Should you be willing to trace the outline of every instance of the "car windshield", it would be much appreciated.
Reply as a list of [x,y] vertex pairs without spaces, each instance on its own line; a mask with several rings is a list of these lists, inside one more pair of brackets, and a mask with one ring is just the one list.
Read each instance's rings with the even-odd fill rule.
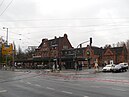
[[113,65],[106,65],[106,67],[113,67]]
[[115,65],[115,67],[120,67],[120,65]]
[[114,67],[116,65],[106,65],[106,67]]

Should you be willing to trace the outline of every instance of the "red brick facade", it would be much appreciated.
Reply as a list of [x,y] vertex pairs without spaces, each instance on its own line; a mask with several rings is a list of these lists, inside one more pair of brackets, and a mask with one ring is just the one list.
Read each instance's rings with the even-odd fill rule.
[[[63,55],[61,56],[64,57],[69,60],[67,60],[70,66],[72,63],[74,66],[74,64],[73,60],[78,61],[78,64],[82,64],[87,67],[89,64],[91,68],[92,67],[93,67],[95,62],[97,61],[99,65],[99,66],[103,66],[105,63],[108,64],[112,61],[116,64],[122,62],[127,62],[128,59],[127,58],[128,53],[126,47],[126,46],[121,47],[107,48],[105,49],[97,47],[92,46],[88,46],[84,48],[73,49],[65,50],[62,51]],[[81,52],[79,53],[81,54],[77,53],[76,59],[75,56],[75,51],[77,52]],[[73,65],[71,68],[74,67]],[[71,60],[71,63],[70,62]]]
[[125,44],[123,47],[119,47],[109,48],[105,49],[105,50],[102,57],[103,63],[105,60],[106,63],[110,63],[110,60],[113,60],[114,63],[117,64],[121,62],[128,62],[128,54]]
[[45,59],[43,58],[47,58],[51,59],[49,58],[54,59],[55,58],[56,59],[61,57],[61,50],[64,49],[68,49],[73,48],[70,42],[69,42],[67,34],[63,34],[65,35],[62,37],[58,37],[60,38],[55,37],[55,38],[50,40],[46,39],[43,39],[42,42],[38,48],[37,50],[36,48],[36,54],[35,52],[34,58],[41,57],[39,58]]
[[[64,36],[59,38],[55,37],[55,38],[50,40],[46,39],[43,39],[42,42],[36,51],[34,58],[39,57],[42,61],[43,62],[47,61],[45,62],[49,63],[50,59],[52,62],[54,59],[58,60],[58,64],[63,64],[65,63],[67,68],[74,68],[75,62],[77,62],[79,64],[83,64],[83,66],[88,66],[90,64],[91,67],[93,67],[95,62],[97,61],[100,66],[101,66],[106,63],[110,63],[110,61],[112,61],[116,64],[122,62],[127,62],[127,52],[128,54],[125,44],[123,47],[105,48],[105,49],[97,47],[92,46],[88,46],[83,48],[76,48],[74,49],[68,39],[68,37],[65,33]],[[88,53],[90,54],[87,54]]]
[[87,51],[90,51],[90,56],[89,57],[92,59],[90,60],[91,62],[92,65],[97,59],[99,65],[106,64],[104,63],[109,64],[112,60],[114,64],[117,64],[121,62],[128,62],[128,54],[126,46],[124,45],[125,46],[121,47],[108,48],[102,49],[104,48],[92,47],[94,46],[90,47],[86,47],[85,52],[85,57],[87,58],[88,57],[86,54]]
[[127,49],[125,45],[122,47],[106,48],[102,48],[98,47],[90,46],[78,48],[73,48],[70,42],[69,42],[67,34],[65,34],[63,35],[65,36],[57,38],[56,36],[54,39],[47,40],[49,39],[42,39],[42,42],[36,50],[36,51],[31,61],[25,60],[28,62],[32,65],[37,66],[37,64],[47,65],[52,64],[59,64],[61,66],[65,64],[65,67],[68,68],[74,68],[76,63],[79,64],[80,64],[86,67],[88,66],[93,67],[95,62],[97,61],[99,65],[100,66],[101,66],[106,63],[110,63],[110,61],[112,61],[116,64],[122,62],[128,62],[128,54]]

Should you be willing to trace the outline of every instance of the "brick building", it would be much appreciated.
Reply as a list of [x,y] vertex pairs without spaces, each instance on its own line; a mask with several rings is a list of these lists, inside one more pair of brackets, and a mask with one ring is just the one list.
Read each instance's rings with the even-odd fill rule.
[[84,54],[85,48],[73,48],[71,49],[63,49],[62,52],[61,58],[62,60],[65,64],[66,69],[71,69],[75,68],[75,62],[77,62],[79,64],[83,64],[86,58],[85,59]]
[[54,39],[49,39],[51,40],[46,39],[42,39],[42,42],[36,50],[36,51],[33,57],[33,60],[39,62],[40,64],[47,65],[52,65],[54,61],[56,65],[57,64],[61,64],[61,52],[64,48],[64,50],[73,48],[70,42],[69,42],[67,34],[63,34],[65,35],[62,37],[57,38],[55,35]]
[[[125,45],[122,47],[121,47],[105,48],[105,49],[101,47],[101,48],[93,46],[89,46],[89,45],[86,47],[76,49],[62,50],[62,58],[65,58],[65,62],[66,62],[68,68],[74,68],[74,66],[75,62],[73,61],[77,61],[79,65],[80,64],[83,64],[84,67],[93,67],[95,62],[97,61],[99,65],[99,66],[103,66],[105,63],[108,64],[112,61],[113,63],[117,64],[121,62],[128,62],[128,54],[127,49]],[[76,53],[77,56],[75,58],[75,51]]]
[[128,62],[128,52],[125,44],[123,47],[119,47],[109,48],[104,49],[102,57],[102,62],[104,63],[108,63],[106,64],[110,63],[111,59],[115,64],[117,64],[121,62]]
[[106,63],[106,64],[110,63],[110,61],[114,62],[116,64],[122,62],[127,62],[128,58],[128,54],[127,49],[125,45],[122,47],[113,47],[115,48],[109,47],[105,48],[92,46],[93,45],[87,45],[87,47],[73,48],[68,38],[67,34],[63,34],[65,35],[62,37],[54,37],[54,39],[49,39],[51,40],[46,39],[42,39],[42,41],[38,48],[35,51],[35,55],[34,53],[33,58],[26,60],[20,62],[22,62],[28,64],[29,67],[36,67],[39,65],[50,67],[54,66],[53,65],[53,64],[57,64],[62,67],[64,67],[67,69],[71,69],[75,68],[75,64],[80,64],[85,67],[93,67],[95,62],[98,62],[99,66],[104,66],[102,65]]
[[93,67],[95,61],[98,60],[99,64],[101,59],[102,59],[102,55],[103,49],[98,47],[90,46],[88,45],[87,47],[71,49],[67,50],[62,50],[62,58],[64,58],[66,63],[67,67],[71,68],[75,68],[74,67],[76,61],[77,63],[83,65],[85,67]]

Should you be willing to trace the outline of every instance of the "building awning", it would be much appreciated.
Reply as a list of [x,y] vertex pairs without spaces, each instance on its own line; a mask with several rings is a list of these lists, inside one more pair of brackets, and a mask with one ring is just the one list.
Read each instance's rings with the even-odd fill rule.
[[81,58],[67,57],[55,58],[51,58],[47,57],[45,58],[39,57],[41,58],[37,57],[39,58],[26,59],[20,60],[16,60],[14,61],[18,63],[19,62],[25,62],[23,63],[32,62],[55,62],[56,60],[64,62],[67,61],[86,61],[86,58]]
[[41,62],[48,61],[52,61],[52,59],[48,57],[44,58],[40,57],[41,58],[33,58],[33,62]]
[[86,61],[86,58],[80,58],[68,57],[65,57],[61,58],[61,61],[76,61],[74,60],[79,61]]

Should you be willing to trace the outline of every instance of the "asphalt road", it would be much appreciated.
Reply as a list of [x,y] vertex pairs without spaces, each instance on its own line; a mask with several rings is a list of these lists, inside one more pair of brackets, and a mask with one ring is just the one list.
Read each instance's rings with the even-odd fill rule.
[[0,71],[0,97],[129,97],[129,72],[119,73],[99,73],[95,74],[79,75],[72,75],[76,78],[71,77],[71,74],[70,77],[72,78],[66,78],[67,76],[54,76],[50,74],[46,74],[38,72],[18,72],[4,71]]

